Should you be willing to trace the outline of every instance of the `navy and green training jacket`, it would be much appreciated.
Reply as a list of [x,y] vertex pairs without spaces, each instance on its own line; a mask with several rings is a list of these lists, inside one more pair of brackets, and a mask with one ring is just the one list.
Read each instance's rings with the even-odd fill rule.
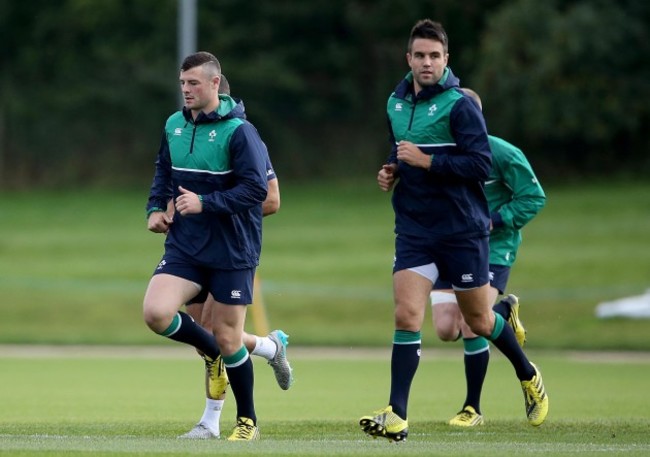
[[[387,108],[390,141],[392,147],[388,163],[398,163],[397,182],[394,189],[392,200],[395,216],[395,233],[421,238],[454,239],[488,235],[490,216],[483,186],[489,175],[491,167],[491,155],[484,118],[476,104],[459,90],[459,81],[448,67],[437,84],[422,89],[416,97],[414,93],[412,73],[407,74],[388,99]],[[396,158],[397,143],[404,140],[414,143],[424,153],[433,156],[429,170],[404,164]]]
[[220,95],[220,103],[217,110],[208,114],[200,113],[195,120],[186,108],[171,115],[166,122],[156,163],[156,170],[147,205],[147,215],[152,211],[165,209],[170,198],[176,198],[180,193],[178,187],[182,187],[200,195],[203,203],[203,213],[183,216],[176,212],[165,242],[165,252],[179,255],[192,263],[216,269],[244,269],[258,266],[261,249],[262,231],[262,203],[267,195],[267,155],[266,148],[254,126],[246,120],[243,105],[226,95]]

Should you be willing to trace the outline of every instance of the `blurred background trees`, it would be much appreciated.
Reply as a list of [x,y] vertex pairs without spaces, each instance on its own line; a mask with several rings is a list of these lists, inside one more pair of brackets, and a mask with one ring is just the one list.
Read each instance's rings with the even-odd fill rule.
[[[404,58],[409,29],[418,18],[429,17],[443,23],[450,36],[450,65],[464,84],[480,92],[490,132],[521,146],[544,180],[612,174],[646,176],[650,169],[650,58],[650,4],[644,0],[439,0],[435,1],[357,0],[260,0],[255,2],[198,0],[198,48],[215,53],[232,85],[232,94],[245,100],[248,114],[267,143],[278,175],[285,179],[313,179],[374,174],[388,151],[385,123],[385,99],[408,69]],[[2,0],[0,10],[0,188],[138,185],[148,186],[164,120],[178,107],[177,0],[33,0],[26,2]]]

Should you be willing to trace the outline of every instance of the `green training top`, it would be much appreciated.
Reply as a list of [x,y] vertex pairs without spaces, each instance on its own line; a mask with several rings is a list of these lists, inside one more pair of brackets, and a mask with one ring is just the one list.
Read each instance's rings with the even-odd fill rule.
[[544,192],[523,152],[518,148],[502,139],[489,135],[489,142],[492,153],[492,170],[489,178],[485,184],[485,190],[490,210],[493,227],[490,236],[490,264],[510,266],[515,262],[517,252],[522,240],[521,228],[529,222],[545,205],[546,197]]

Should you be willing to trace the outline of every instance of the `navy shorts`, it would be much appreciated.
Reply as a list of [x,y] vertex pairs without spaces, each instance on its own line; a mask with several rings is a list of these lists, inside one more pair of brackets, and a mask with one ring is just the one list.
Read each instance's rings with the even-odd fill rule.
[[393,273],[402,270],[417,267],[434,263],[439,271],[439,279],[447,281],[458,289],[469,289],[479,287],[488,283],[489,279],[489,240],[488,236],[454,240],[432,240],[402,235],[397,235],[395,242],[395,262],[393,268]]
[[183,278],[201,285],[205,295],[198,294],[190,303],[198,303],[197,299],[207,298],[207,292],[211,293],[216,301],[226,304],[241,305],[251,304],[253,300],[253,285],[256,268],[234,270],[216,269],[189,263],[185,259],[166,253],[158,265],[153,274],[164,273]]
[[198,294],[187,302],[186,305],[203,304],[207,300],[208,294],[208,290],[204,287]]
[[[496,289],[500,295],[504,294],[509,277],[510,267],[501,265],[491,264],[489,266],[489,277],[490,285]],[[433,288],[435,290],[439,290],[452,289],[451,282],[440,279],[439,277]]]

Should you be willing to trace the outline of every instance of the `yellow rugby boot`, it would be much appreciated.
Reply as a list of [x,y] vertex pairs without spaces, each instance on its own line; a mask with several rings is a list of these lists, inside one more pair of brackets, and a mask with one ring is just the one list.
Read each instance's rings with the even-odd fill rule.
[[375,412],[371,415],[362,417],[359,422],[363,432],[374,438],[381,437],[397,442],[405,441],[408,435],[408,422],[393,412],[392,407],[390,405],[385,408]]
[[252,419],[244,417],[237,417],[237,423],[232,433],[228,438],[229,441],[248,441],[259,440],[260,437],[259,428],[254,424]]
[[476,412],[476,411],[473,407],[468,405],[463,408],[456,416],[449,420],[449,425],[456,426],[464,427],[468,427],[477,426],[483,424],[484,420],[482,415]]
[[534,426],[538,426],[542,424],[546,418],[549,406],[549,401],[547,393],[546,393],[541,373],[535,365],[531,363],[531,364],[535,370],[535,374],[531,380],[527,381],[521,381],[521,385],[525,400],[526,415],[530,424]]
[[213,360],[206,356],[204,358],[205,362],[206,380],[207,391],[211,399],[220,399],[226,392],[229,382],[224,364],[220,354],[216,359]]
[[522,348],[526,341],[526,330],[519,318],[519,306],[518,297],[512,294],[508,294],[504,299],[508,304],[510,309],[510,313],[507,322],[512,328],[515,334],[517,341]]

